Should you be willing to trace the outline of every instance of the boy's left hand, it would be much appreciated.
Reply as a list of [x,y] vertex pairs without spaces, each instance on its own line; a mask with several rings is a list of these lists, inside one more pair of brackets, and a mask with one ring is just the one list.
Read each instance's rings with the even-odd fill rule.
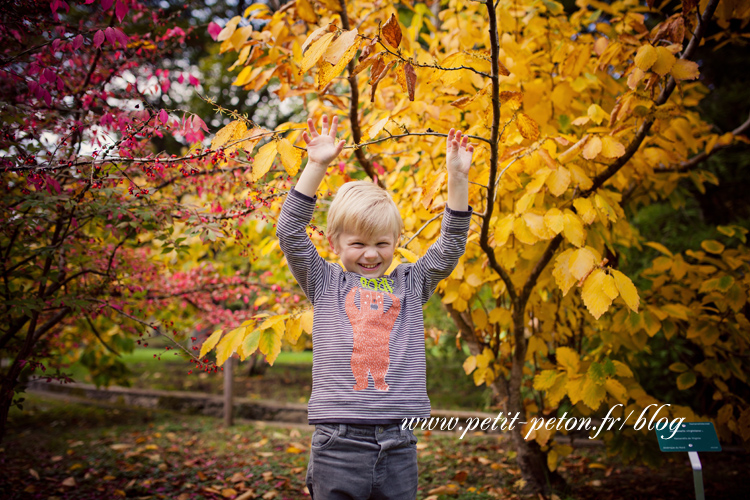
[[467,178],[470,170],[475,145],[468,142],[468,136],[462,136],[462,131],[451,128],[448,134],[446,142],[446,165],[450,175],[460,175]]

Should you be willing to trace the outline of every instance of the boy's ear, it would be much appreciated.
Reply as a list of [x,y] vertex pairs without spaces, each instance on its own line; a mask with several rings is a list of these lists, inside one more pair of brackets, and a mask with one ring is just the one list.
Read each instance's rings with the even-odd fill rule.
[[330,247],[334,254],[339,255],[339,253],[334,244],[330,236],[326,238],[327,239],[329,243]]

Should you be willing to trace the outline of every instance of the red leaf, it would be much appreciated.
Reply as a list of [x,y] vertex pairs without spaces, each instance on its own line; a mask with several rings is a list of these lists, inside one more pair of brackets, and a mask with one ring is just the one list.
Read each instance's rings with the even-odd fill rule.
[[95,34],[93,39],[94,47],[99,48],[102,44],[104,42],[105,36],[103,31],[99,29]]
[[116,3],[115,12],[116,16],[121,23],[127,14],[129,10],[129,7],[126,1],[120,0]]
[[107,40],[113,47],[116,45],[117,41],[117,35],[113,27],[107,27],[105,31],[105,35]]
[[117,41],[121,44],[123,48],[126,48],[128,44],[129,38],[121,29],[117,28],[113,28]]
[[165,111],[167,110],[162,109],[159,113],[159,120],[160,120],[162,124],[166,124],[168,121],[169,117],[167,112]]
[[74,50],[78,50],[83,44],[84,40],[83,36],[79,34],[74,40],[72,44]]
[[214,41],[216,41],[218,36],[222,29],[216,22],[210,22],[208,26],[208,32],[211,37]]
[[189,75],[188,80],[189,78],[189,83],[194,86],[196,86],[200,85],[200,80],[194,76],[193,75]]
[[114,1],[115,0],[102,0],[101,5],[102,7],[105,11],[109,9],[112,5]]

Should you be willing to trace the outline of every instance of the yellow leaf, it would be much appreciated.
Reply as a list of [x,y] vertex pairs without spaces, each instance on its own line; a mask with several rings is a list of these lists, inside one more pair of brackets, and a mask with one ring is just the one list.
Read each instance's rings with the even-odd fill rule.
[[601,154],[607,158],[612,159],[622,157],[625,153],[625,146],[618,141],[613,137],[608,135],[602,138]]
[[285,330],[284,338],[288,343],[293,345],[297,343],[302,332],[302,328],[300,318],[296,317],[288,320],[285,325],[286,329]]
[[272,365],[280,352],[282,343],[281,340],[282,335],[275,329],[270,329],[262,332],[260,336],[258,347],[260,351],[266,356],[266,359],[270,365]]
[[531,192],[527,192],[521,196],[516,203],[515,215],[520,215],[526,212],[533,204],[536,194],[537,193]]
[[567,393],[572,405],[574,405],[581,401],[582,396],[584,383],[587,379],[584,377],[578,377],[568,381],[566,387]]
[[558,462],[559,457],[557,451],[553,450],[548,451],[547,458],[547,463],[549,470],[553,472],[556,470]]
[[301,164],[302,158],[302,151],[299,149],[294,147],[288,139],[282,138],[277,145],[283,167],[290,176],[295,176],[297,173]]
[[568,347],[558,347],[555,353],[558,365],[567,371],[569,375],[575,375],[578,371],[580,367],[579,353]]
[[371,126],[368,130],[364,138],[362,139],[366,140],[375,138],[383,129],[388,122],[390,117],[386,116]]
[[555,262],[555,267],[553,271],[553,275],[558,286],[562,291],[564,297],[577,280],[571,273],[569,267],[569,261],[574,249],[568,249],[559,255]]
[[356,53],[358,49],[358,44],[354,43],[351,47],[350,46],[335,66],[325,61],[321,60],[318,65],[317,82],[317,88],[322,91],[333,79],[340,75],[348,63],[349,63]]
[[619,294],[614,278],[610,275],[605,273],[603,284],[603,291],[610,299],[614,300]]
[[517,240],[518,240],[525,244],[532,245],[538,242],[539,238],[530,230],[525,221],[523,217],[519,217],[521,218],[516,218],[513,222],[513,232]]
[[552,170],[545,167],[536,172],[533,177],[531,182],[526,185],[526,189],[527,193],[535,193],[539,191],[544,184],[546,180],[552,172]]
[[677,80],[693,80],[698,78],[699,74],[698,64],[692,61],[680,59],[675,61],[675,62],[671,70],[671,75]]
[[305,21],[312,24],[317,23],[318,18],[311,3],[307,0],[296,0],[296,10],[299,17]]
[[304,55],[300,65],[299,74],[304,74],[312,68],[324,54],[331,43],[335,35],[334,33],[330,32],[322,36],[312,44]]
[[526,139],[534,141],[539,138],[539,129],[537,123],[527,115],[523,113],[519,113],[517,117],[517,124],[520,134]]
[[623,363],[617,360],[613,360],[613,364],[615,365],[615,372],[616,376],[624,378],[628,378],[633,377],[633,373],[629,367]]
[[395,14],[391,14],[391,15],[387,22],[382,26],[381,33],[382,38],[390,45],[394,48],[398,49],[402,38],[402,33]]
[[597,410],[603,401],[606,395],[606,389],[604,385],[600,385],[588,378],[586,378],[582,388],[582,400],[584,404],[593,410]]
[[605,387],[608,393],[612,395],[620,404],[626,405],[629,399],[627,390],[622,383],[615,379],[610,378],[605,381]]
[[596,136],[591,136],[585,146],[584,145],[582,156],[586,159],[591,160],[595,158],[601,152],[602,148],[602,141],[600,137]]
[[604,292],[604,284],[606,273],[600,269],[595,269],[586,279],[583,285],[581,296],[584,303],[591,314],[597,319],[608,309],[613,300]]
[[512,231],[515,217],[513,214],[508,214],[503,218],[498,221],[495,226],[494,239],[495,237],[495,245],[498,247],[505,245]]
[[552,239],[556,234],[550,230],[544,223],[544,216],[535,213],[527,212],[522,217],[528,228],[533,235],[540,239]]
[[324,26],[314,30],[314,31],[310,33],[300,48],[301,52],[305,53],[308,47],[317,40],[325,34],[329,32],[329,26]]
[[218,35],[217,40],[221,42],[230,38],[234,32],[241,18],[240,16],[234,16],[225,26]]
[[511,312],[508,309],[500,307],[492,310],[489,315],[489,322],[493,324],[498,324],[502,326],[506,326],[511,324],[512,318]]
[[238,75],[235,80],[232,84],[234,86],[243,86],[247,84],[256,78],[260,74],[264,67],[258,67],[246,66]]
[[675,63],[676,59],[673,53],[668,49],[664,47],[656,47],[657,56],[657,60],[650,69],[661,76],[663,76],[669,73]]
[[557,234],[561,232],[564,228],[563,215],[561,211],[557,208],[550,208],[544,216],[544,221],[548,228],[549,228]]
[[592,224],[596,219],[596,211],[594,207],[589,198],[576,198],[573,202],[573,204],[576,209],[578,216],[582,219],[584,223],[588,224]]
[[587,114],[590,119],[598,125],[605,120],[609,120],[609,114],[605,111],[597,104],[591,104],[587,110]]
[[418,258],[419,260],[419,255],[418,255],[411,251],[407,249],[402,247],[398,247],[397,250],[402,256],[406,258],[408,262],[413,263],[417,262]]
[[655,249],[662,253],[671,258],[675,256],[665,247],[665,246],[660,243],[656,242],[647,242],[644,244]]
[[717,254],[721,254],[724,250],[724,245],[718,241],[714,240],[705,240],[701,242],[701,247],[706,251],[710,253]]
[[323,56],[324,60],[333,65],[337,65],[347,51],[354,45],[358,38],[358,32],[356,28],[349,31],[346,31],[333,42],[330,45]]
[[614,210],[607,201],[605,197],[599,193],[594,196],[594,201],[597,208],[606,215],[607,219],[613,222],[617,221],[617,216]]
[[475,356],[470,356],[464,361],[463,366],[463,368],[467,376],[468,375],[469,375],[476,369],[477,365],[477,361]]
[[560,166],[550,174],[546,182],[550,193],[558,197],[565,193],[570,184],[571,178],[570,172],[567,168]]
[[581,248],[585,242],[586,235],[582,220],[575,214],[571,211],[566,209],[563,218],[563,233],[566,239],[574,245]]
[[301,315],[300,319],[301,325],[304,331],[309,334],[312,334],[314,315],[314,310],[309,310]]
[[236,29],[232,35],[229,39],[229,43],[233,46],[236,51],[240,51],[250,37],[253,31],[252,25]]
[[596,258],[593,252],[587,248],[579,248],[581,249],[574,250],[570,258],[569,265],[570,273],[578,280],[582,279],[592,271],[596,262]]
[[281,315],[276,315],[268,317],[266,320],[257,327],[260,331],[270,328],[275,328],[276,324],[283,323],[285,319],[290,315],[286,314],[283,314]]
[[263,3],[253,3],[244,10],[243,15],[244,17],[248,17],[254,10],[259,9],[263,12],[265,11],[265,12],[269,11],[269,6]]
[[656,61],[658,56],[655,48],[651,44],[647,44],[640,47],[637,52],[635,59],[635,65],[644,72],[649,70]]
[[218,149],[231,142],[236,135],[241,132],[243,135],[247,129],[243,121],[239,120],[231,122],[217,132],[211,144],[211,149]]
[[535,390],[541,391],[546,390],[550,388],[554,385],[557,380],[558,376],[564,376],[556,370],[543,370],[538,374],[534,378],[533,386]]
[[241,360],[243,361],[249,356],[253,354],[258,348],[260,337],[261,331],[256,329],[249,333],[244,339],[241,345],[238,350]]
[[222,336],[223,330],[220,329],[213,332],[212,335],[207,338],[203,343],[200,351],[199,358],[202,358],[218,343]]
[[631,310],[636,313],[638,312],[639,302],[639,298],[637,290],[630,279],[620,271],[613,269],[612,272],[616,285],[620,295]]
[[273,163],[277,153],[277,141],[270,141],[270,142],[261,147],[257,154],[255,156],[251,171],[251,181],[256,182],[264,176],[270,169]]
[[234,353],[240,345],[244,339],[246,331],[246,327],[239,327],[226,334],[216,347],[216,363],[218,366],[222,366],[228,357]]

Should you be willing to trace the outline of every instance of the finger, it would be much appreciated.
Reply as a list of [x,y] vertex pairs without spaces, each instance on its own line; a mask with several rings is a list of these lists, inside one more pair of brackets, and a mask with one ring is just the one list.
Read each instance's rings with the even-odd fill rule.
[[328,133],[328,129],[329,121],[328,115],[323,115],[322,120],[321,135],[325,135]]
[[302,135],[302,137],[305,143],[308,144],[309,144],[311,140],[309,136],[308,135],[307,131],[304,131]]
[[312,118],[308,118],[307,123],[308,125],[308,129],[310,133],[310,137],[315,137],[317,134],[317,132]]
[[338,122],[338,116],[334,116],[332,121],[330,133],[329,135],[334,138],[335,138],[337,134]]
[[341,153],[345,145],[346,141],[342,139],[336,146],[336,156]]
[[457,130],[455,136],[456,145],[458,145],[461,143],[462,137],[462,132],[461,130]]
[[452,147],[454,139],[455,133],[455,129],[451,128],[448,133],[446,140],[446,148],[447,152],[448,152],[452,151]]
[[461,144],[463,148],[467,148],[469,137],[466,135],[464,135]]

